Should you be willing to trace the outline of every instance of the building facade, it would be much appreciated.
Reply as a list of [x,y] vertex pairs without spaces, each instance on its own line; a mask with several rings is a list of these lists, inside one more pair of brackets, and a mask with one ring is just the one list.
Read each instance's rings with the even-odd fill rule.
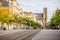
[[[21,16],[21,13],[23,17],[23,12],[22,9],[19,7],[20,5],[18,4],[16,0],[0,0],[0,9],[5,10],[6,8],[7,10],[10,13],[10,12],[13,12],[13,14],[16,14],[17,16]],[[6,26],[6,29],[13,29],[13,24],[11,25],[9,27],[6,25],[6,23],[3,24]],[[16,28],[18,28],[17,26]],[[1,25],[0,26],[1,27]],[[0,23],[1,24],[1,23]]]
[[23,12],[21,8],[18,6],[20,6],[17,2],[16,0],[0,0],[0,5],[2,5],[2,8],[10,8],[8,9],[13,11],[13,15],[14,14],[20,15],[21,12]]
[[24,17],[30,18],[30,20],[36,21],[36,15],[31,12],[24,12]]
[[36,16],[36,22],[40,23],[43,27],[43,13],[34,13]]

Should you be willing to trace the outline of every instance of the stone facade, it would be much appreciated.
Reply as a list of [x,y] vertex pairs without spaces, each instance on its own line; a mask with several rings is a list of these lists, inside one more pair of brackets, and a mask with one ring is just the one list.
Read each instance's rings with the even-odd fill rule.
[[43,28],[46,29],[47,23],[47,8],[43,8]]

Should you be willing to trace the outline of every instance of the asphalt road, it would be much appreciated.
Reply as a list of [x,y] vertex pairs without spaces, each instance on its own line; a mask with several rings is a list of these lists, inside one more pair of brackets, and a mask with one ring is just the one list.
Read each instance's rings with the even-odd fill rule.
[[21,31],[15,32],[8,34],[0,36],[0,40],[32,40],[32,38],[41,30],[24,30],[26,31]]
[[[6,34],[4,35],[0,35],[0,40],[60,40],[60,30],[27,30],[22,31],[20,30],[21,31],[17,30],[12,31],[12,29],[10,34],[10,31],[5,31],[5,33],[4,32],[0,32],[0,33]],[[7,33],[8,33],[8,34],[7,35]]]

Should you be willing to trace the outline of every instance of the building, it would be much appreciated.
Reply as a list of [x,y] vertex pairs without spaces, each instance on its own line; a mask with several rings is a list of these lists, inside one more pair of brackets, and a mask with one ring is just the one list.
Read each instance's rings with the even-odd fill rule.
[[43,27],[43,13],[34,13],[36,16],[36,22],[40,23]]
[[36,16],[36,21],[40,23],[42,24],[40,25],[42,25],[44,29],[46,29],[47,23],[47,8],[43,8],[43,13],[33,13],[38,16]]
[[[16,0],[0,0],[0,7],[2,10],[7,9],[9,9],[6,11],[10,12],[14,12],[12,13],[15,14],[18,16],[23,16],[23,12],[21,8],[18,6],[20,6],[17,2]],[[13,27],[13,24],[8,27],[6,28],[9,29],[13,29],[12,25]],[[5,22],[4,25],[6,25]],[[1,23],[0,22],[0,24],[1,24]],[[16,26],[16,28],[17,28],[17,27]]]
[[31,12],[24,12],[24,17],[30,18],[30,20],[36,21],[36,15]]
[[16,0],[0,0],[0,5],[2,5],[2,8],[9,8],[9,11],[12,10],[14,14],[21,15],[19,14],[23,11],[22,10],[19,6],[20,6],[17,2]]
[[24,17],[32,18],[31,19],[31,20],[35,20],[33,21],[40,23],[43,27],[45,29],[47,25],[47,8],[43,8],[43,13],[36,13],[28,12],[24,12]]

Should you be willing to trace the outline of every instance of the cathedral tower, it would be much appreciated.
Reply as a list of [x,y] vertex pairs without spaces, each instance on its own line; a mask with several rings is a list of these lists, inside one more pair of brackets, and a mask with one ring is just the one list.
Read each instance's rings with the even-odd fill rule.
[[47,8],[43,8],[43,28],[46,29],[47,23]]

